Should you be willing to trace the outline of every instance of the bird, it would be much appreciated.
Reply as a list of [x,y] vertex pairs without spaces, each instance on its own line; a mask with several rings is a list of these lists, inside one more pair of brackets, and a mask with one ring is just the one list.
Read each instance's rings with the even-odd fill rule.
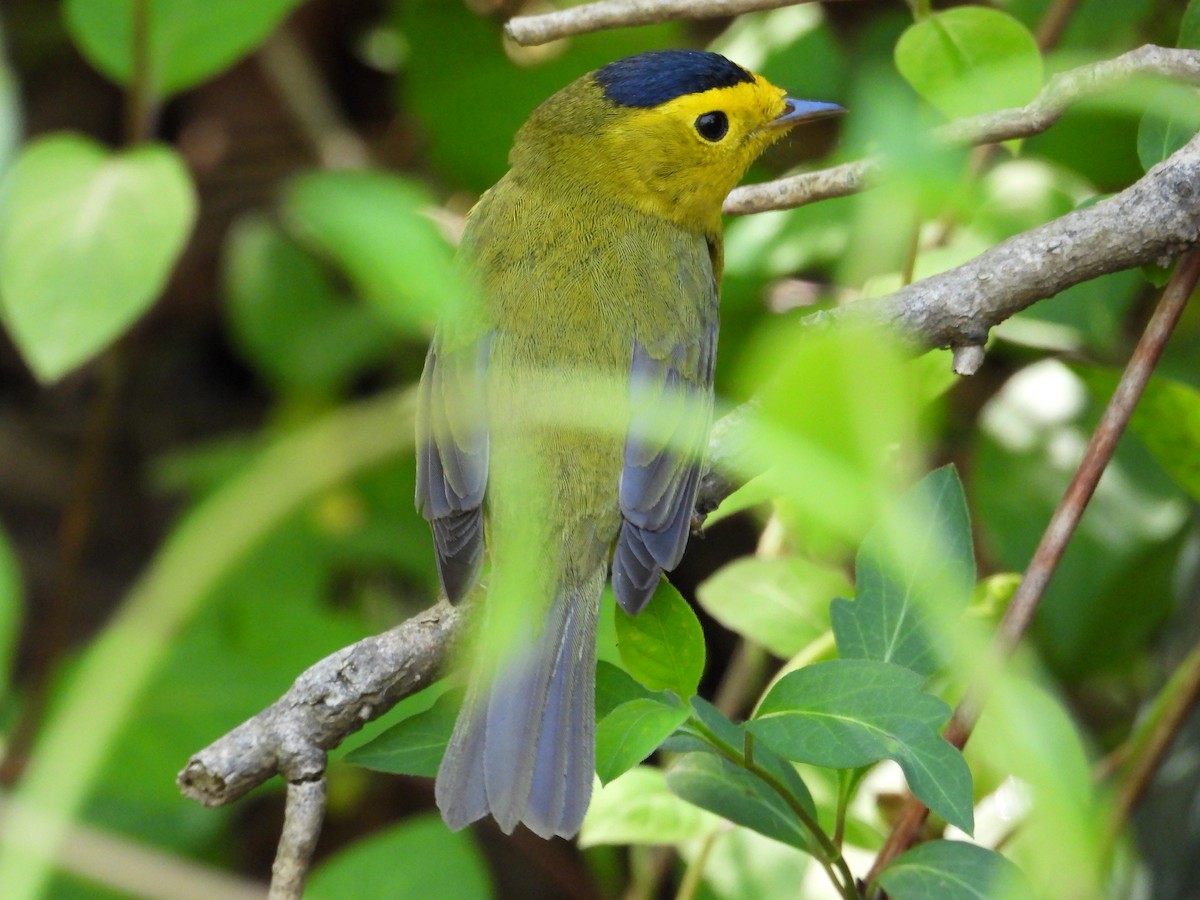
[[835,104],[791,99],[766,79],[711,51],[672,49],[645,52],[611,62],[567,85],[536,108],[514,137],[507,173],[471,208],[458,252],[476,300],[472,311],[439,323],[428,351],[418,393],[416,505],[432,529],[441,588],[452,604],[483,591],[482,610],[465,697],[437,775],[434,795],[443,819],[455,831],[490,815],[507,834],[520,823],[542,838],[573,837],[580,829],[594,782],[596,629],[601,593],[611,570],[612,591],[624,612],[634,616],[648,604],[663,573],[677,566],[685,549],[712,412],[722,254],[722,201],[764,150],[798,123],[844,112]]

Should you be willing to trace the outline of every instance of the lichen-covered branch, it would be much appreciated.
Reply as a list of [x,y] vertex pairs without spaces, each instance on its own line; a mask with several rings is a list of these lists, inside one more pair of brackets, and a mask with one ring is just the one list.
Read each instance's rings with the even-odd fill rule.
[[193,756],[176,780],[183,794],[207,806],[219,806],[235,800],[278,773],[291,783],[316,782],[325,770],[327,752],[365,724],[391,709],[398,701],[424,687],[436,678],[457,636],[463,616],[459,609],[443,602],[382,634],[370,637],[335,652],[303,672],[279,700]]
[[650,24],[680,19],[697,19],[735,16],[741,13],[771,9],[808,2],[813,0],[601,0],[548,13],[514,17],[504,26],[508,36],[517,43],[524,46],[541,44],[561,38],[610,28]]
[[[951,143],[964,144],[985,144],[1032,136],[1048,129],[1073,105],[1112,91],[1136,78],[1155,77],[1167,78],[1200,85],[1200,51],[1146,45],[1110,60],[1085,65],[1053,76],[1037,97],[1026,106],[989,113],[949,123],[935,130],[936,137]],[[724,210],[727,215],[743,215],[777,209],[793,208],[821,200],[849,195],[864,189],[885,163],[883,158],[876,156],[817,171],[735,189],[726,200]]]

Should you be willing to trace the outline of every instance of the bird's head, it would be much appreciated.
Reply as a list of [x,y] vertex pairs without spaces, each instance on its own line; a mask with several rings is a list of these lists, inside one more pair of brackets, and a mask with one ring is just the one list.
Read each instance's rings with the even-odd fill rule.
[[529,171],[560,185],[564,177],[593,191],[608,192],[651,214],[662,216],[690,230],[708,232],[716,229],[724,196],[739,182],[752,162],[772,143],[798,123],[841,113],[842,108],[833,104],[788,99],[786,92],[716,53],[691,50],[650,51],[616,61],[570,84],[536,109],[518,135],[512,155],[513,169]]

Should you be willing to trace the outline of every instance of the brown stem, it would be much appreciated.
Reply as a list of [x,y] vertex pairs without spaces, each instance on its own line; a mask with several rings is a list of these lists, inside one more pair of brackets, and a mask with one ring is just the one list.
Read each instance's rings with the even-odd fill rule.
[[[1117,445],[1119,439],[1200,276],[1200,251],[1193,250],[1181,257],[1176,270],[1144,332],[1091,439],[1081,463],[1051,519],[999,627],[992,650],[992,665],[997,664],[1013,651],[1029,627],[1050,580]],[[889,862],[910,846],[929,810],[917,800],[911,797],[869,872],[867,882],[874,882]],[[983,688],[978,682],[957,707],[944,733],[948,742],[961,749],[969,738],[983,703]],[[984,671],[995,671],[994,666],[985,666]]]
[[1152,725],[1140,746],[1131,749],[1132,758],[1128,765],[1128,772],[1119,786],[1113,805],[1107,835],[1110,842],[1118,835],[1132,811],[1144,794],[1171,744],[1200,699],[1200,645],[1196,645],[1179,666],[1166,689],[1165,708]]

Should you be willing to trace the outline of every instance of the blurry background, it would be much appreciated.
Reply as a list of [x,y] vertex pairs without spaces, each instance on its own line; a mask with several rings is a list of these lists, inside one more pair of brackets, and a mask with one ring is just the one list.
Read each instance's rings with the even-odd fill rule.
[[[80,48],[88,1],[2,0],[5,117],[23,141],[67,129],[114,147],[149,137],[175,146],[196,184],[196,223],[160,297],[113,346],[48,383],[39,382],[8,337],[0,337],[0,553],[0,616],[11,678],[0,683],[4,786],[19,785],[45,723],[99,632],[166,546],[184,554],[172,572],[206,586],[166,627],[129,631],[153,649],[130,707],[90,710],[110,726],[111,742],[86,748],[100,768],[85,777],[79,821],[122,840],[104,855],[114,871],[145,866],[149,896],[189,896],[183,859],[265,882],[283,812],[278,783],[220,811],[181,800],[173,780],[189,755],[277,697],[301,670],[336,648],[392,625],[433,602],[435,579],[427,528],[412,509],[413,465],[404,435],[382,435],[363,463],[261,522],[263,535],[205,557],[206,534],[180,535],[196,510],[254,468],[261,497],[285,498],[302,466],[261,471],[264,450],[352,401],[411,384],[419,374],[432,321],[447,299],[435,296],[446,263],[434,227],[452,233],[476,197],[502,174],[512,134],[538,102],[578,75],[620,56],[651,48],[710,45],[800,96],[846,104],[850,118],[805,129],[773,150],[751,177],[759,180],[805,162],[912,144],[912,133],[937,121],[896,74],[891,51],[913,15],[899,0],[816,3],[728,20],[629,28],[519,49],[501,37],[505,17],[546,5],[496,0],[319,0],[274,4],[283,23],[226,67],[167,96],[130,125],[128,99]],[[920,278],[1139,177],[1140,104],[1120,96],[1078,106],[1050,131],[967,168],[966,153],[930,163],[902,158],[918,194],[867,195],[729,222],[718,384],[731,401],[744,394],[773,322],[898,285],[915,221],[923,238],[914,273]],[[931,462],[957,462],[972,501],[981,573],[1021,571],[1065,485],[1102,403],[1156,296],[1158,273],[1124,272],[1080,286],[1005,323],[982,373],[953,387],[928,425]],[[1135,434],[1129,437],[1056,578],[1037,627],[1037,646],[1097,758],[1122,742],[1139,710],[1200,634],[1196,604],[1195,472],[1184,471],[1194,446],[1176,448],[1179,465],[1169,474]],[[490,824],[453,838],[429,818],[433,783],[334,763],[322,861],[355,847],[352,881],[329,869],[326,896],[404,896],[619,897],[648,862],[636,853],[504,837]],[[1176,44],[1183,0],[1094,0],[1053,4],[1062,26],[1046,19],[1049,0],[995,2],[1042,36],[1048,73],[1148,43]],[[1167,784],[1141,808],[1143,883],[1161,897],[1185,897],[1197,885],[1194,742],[1180,740]],[[723,564],[755,549],[759,517],[730,516],[692,546],[676,581],[686,595]],[[1200,308],[1187,312],[1161,371],[1189,386],[1200,386]],[[710,653],[705,685],[716,686],[740,637],[704,615]],[[50,888],[54,898],[126,896],[95,881],[61,873]],[[821,556],[845,567],[854,547],[833,542]],[[167,854],[160,870],[136,854],[141,845]],[[392,175],[321,175],[370,169]],[[1196,416],[1186,404],[1166,416]]]

